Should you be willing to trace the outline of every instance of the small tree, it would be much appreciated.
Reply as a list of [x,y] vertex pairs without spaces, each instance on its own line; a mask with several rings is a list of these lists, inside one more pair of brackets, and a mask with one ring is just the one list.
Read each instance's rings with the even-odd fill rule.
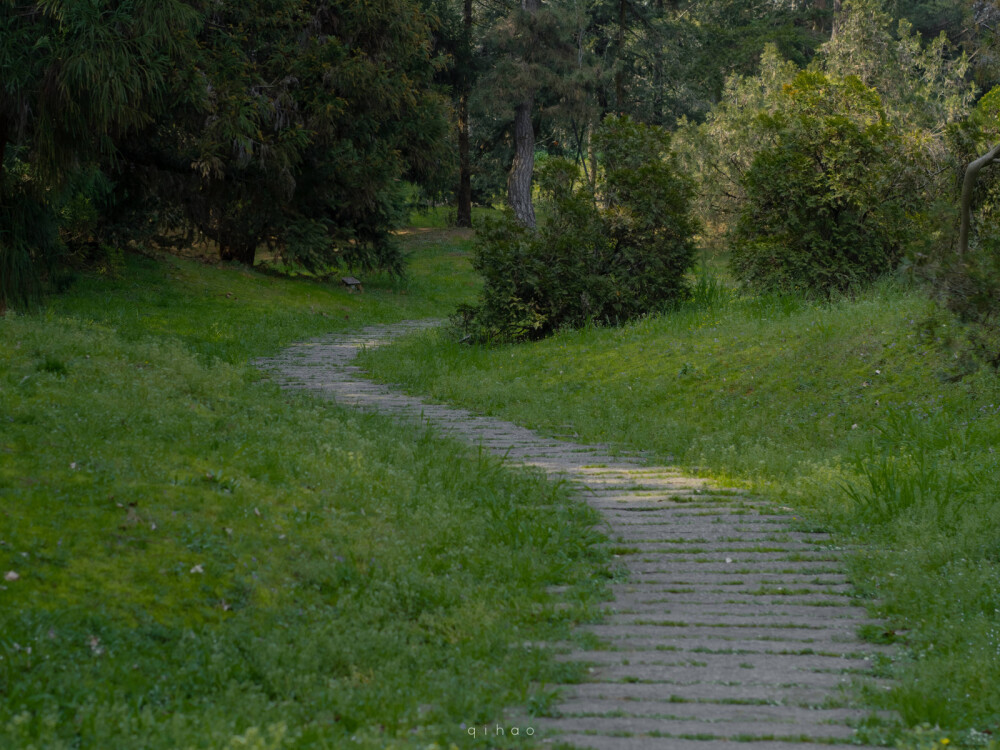
[[596,144],[603,157],[603,176],[598,182],[598,201],[575,164],[563,159],[549,159],[539,173],[545,221],[533,232],[510,214],[484,227],[478,236],[474,266],[485,278],[480,304],[460,309],[460,323],[473,340],[486,342],[542,338],[562,327],[577,327],[587,323],[620,324],[683,297],[687,290],[684,275],[694,260],[694,223],[689,214],[690,184],[678,175],[669,148],[669,135],[659,128],[638,124],[625,117],[609,117],[597,135]]
[[757,73],[751,76],[734,75],[727,78],[721,99],[701,124],[682,118],[674,145],[684,169],[696,179],[698,188],[694,206],[697,215],[704,227],[702,241],[710,247],[721,245],[727,227],[733,225],[745,199],[743,181],[761,145],[766,142],[758,115],[762,112],[773,113],[784,105],[783,90],[799,72],[794,64],[782,58],[776,46],[767,44],[761,56]]
[[738,279],[760,288],[801,289],[818,294],[844,289],[892,270],[901,258],[912,226],[910,216],[921,208],[913,152],[906,140],[887,122],[878,94],[853,76],[838,80],[821,73],[801,73],[783,90],[784,104],[776,114],[760,114],[760,123],[768,143],[757,154],[742,182],[746,197],[730,236],[732,243],[731,265]]
[[[919,154],[919,162],[924,166],[920,181],[928,205],[951,191],[951,158],[944,138],[946,124],[964,119],[976,91],[967,81],[968,60],[956,52],[943,34],[926,43],[905,19],[894,26],[882,0],[845,0],[842,11],[835,16],[836,34],[822,46],[808,69],[841,81],[852,75],[878,93],[885,120],[907,135],[908,147]],[[763,132],[758,113],[777,114],[790,105],[784,89],[799,72],[796,65],[782,58],[775,46],[768,46],[761,57],[758,72],[751,76],[728,77],[720,100],[701,125],[683,121],[676,143],[684,164],[698,179],[697,211],[708,227],[704,240],[716,245],[731,227],[744,200],[744,179],[759,150],[770,143],[774,133]],[[940,230],[927,233],[939,237]]]
[[982,97],[966,121],[951,129],[953,148],[965,164],[960,202],[960,232],[958,246],[959,257],[966,257],[975,234],[974,224],[979,224],[986,228],[985,235],[995,234],[998,220],[998,190],[996,178],[985,181],[985,189],[981,186],[977,189],[980,171],[1000,158],[1000,85]]
[[957,121],[966,116],[975,96],[975,89],[967,80],[969,62],[964,54],[957,54],[944,32],[925,42],[909,21],[902,19],[893,27],[892,17],[885,11],[885,0],[847,0],[836,35],[820,49],[819,59],[825,72],[842,77],[855,74],[865,85],[878,91],[891,120],[938,131],[943,124]]

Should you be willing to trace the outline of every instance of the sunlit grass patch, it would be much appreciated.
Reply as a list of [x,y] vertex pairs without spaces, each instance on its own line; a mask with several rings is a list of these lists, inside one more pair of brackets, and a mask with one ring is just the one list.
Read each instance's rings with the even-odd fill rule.
[[212,264],[167,256],[156,260],[129,255],[123,276],[116,279],[79,277],[69,294],[51,297],[48,303],[50,316],[59,314],[105,323],[128,340],[156,334],[179,340],[204,356],[244,362],[255,356],[266,355],[301,338],[371,323],[448,315],[455,303],[473,299],[479,283],[469,264],[469,238],[446,231],[433,230],[402,240],[409,259],[407,276],[398,279],[383,273],[360,274],[365,292],[352,294],[336,277],[327,281],[285,278],[234,265]]
[[[408,229],[446,229],[455,227],[457,215],[456,208],[452,206],[419,206],[409,214]],[[481,206],[472,206],[472,220],[474,226],[481,226],[484,219],[497,214],[498,209]]]

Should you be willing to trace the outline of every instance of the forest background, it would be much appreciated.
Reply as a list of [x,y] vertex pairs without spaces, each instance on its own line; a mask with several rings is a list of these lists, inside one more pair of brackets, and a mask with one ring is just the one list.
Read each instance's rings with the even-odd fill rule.
[[[263,258],[281,269],[325,272],[336,266],[404,270],[392,233],[417,189],[423,201],[452,204],[457,226],[472,224],[471,205],[509,204],[521,225],[534,225],[533,160],[559,156],[574,162],[595,190],[600,169],[594,137],[604,117],[612,114],[677,132],[672,147],[695,186],[694,212],[701,223],[703,245],[716,246],[748,204],[746,182],[756,154],[786,126],[762,123],[760,113],[841,112],[856,125],[882,118],[883,131],[862,134],[840,154],[839,172],[863,169],[853,201],[884,203],[922,231],[911,237],[884,216],[892,240],[865,262],[883,272],[907,253],[938,266],[953,243],[960,176],[966,162],[988,150],[997,134],[995,101],[986,95],[1000,79],[995,30],[1000,11],[993,2],[803,0],[714,2],[463,2],[395,0],[363,4],[272,0],[250,3],[174,2],[6,2],[0,12],[0,50],[5,82],[0,96],[1,306],[31,304],[43,287],[67,284],[61,265],[112,265],[123,249],[208,243],[224,259],[250,264]],[[795,73],[806,68],[836,81],[856,77],[864,89],[809,101],[809,94],[787,95]],[[981,221],[993,215],[989,197],[978,201]],[[854,277],[805,283],[844,287]],[[993,184],[984,179],[977,196],[993,195]],[[743,256],[744,276],[753,277],[755,264]]]

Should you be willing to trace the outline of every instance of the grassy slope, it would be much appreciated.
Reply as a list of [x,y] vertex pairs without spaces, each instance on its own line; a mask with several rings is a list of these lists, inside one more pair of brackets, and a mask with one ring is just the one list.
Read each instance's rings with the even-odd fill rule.
[[[591,518],[563,492],[533,475],[511,472],[468,449],[378,417],[357,415],[306,396],[281,393],[247,364],[293,340],[363,323],[432,315],[475,290],[461,240],[435,245],[440,234],[413,236],[414,275],[406,285],[369,278],[364,296],[319,283],[278,279],[234,268],[207,267],[191,261],[132,259],[121,280],[83,280],[39,314],[0,319],[0,575],[0,747],[95,748],[344,747],[426,746],[469,740],[459,724],[497,720],[504,705],[546,700],[537,687],[560,670],[528,642],[564,634],[571,620],[584,615],[602,563],[589,548]],[[555,583],[576,585],[580,607],[558,611],[544,589]]]
[[122,279],[81,278],[69,294],[51,298],[46,314],[91,321],[114,328],[115,332],[129,340],[163,334],[200,354],[230,362],[244,362],[253,357],[271,353],[300,338],[371,323],[447,314],[456,301],[473,295],[479,284],[466,259],[470,243],[466,232],[412,229],[403,237],[412,261],[409,278],[400,282],[381,275],[365,277],[365,294],[350,294],[337,283],[320,283],[303,279],[295,281],[241,269],[172,258],[155,261],[130,257],[128,270]]
[[437,333],[424,334],[363,356],[375,377],[547,431],[652,452],[658,458],[749,485],[799,509],[809,509],[863,547],[851,564],[860,593],[881,599],[878,612],[887,617],[895,634],[874,634],[899,639],[910,648],[894,668],[902,688],[871,700],[900,710],[910,726],[929,723],[976,738],[967,729],[1000,731],[1000,486],[1000,388],[994,375],[984,372],[952,383],[949,363],[918,329],[928,305],[919,294],[885,285],[856,300],[820,305],[789,298],[731,299],[726,295],[622,328],[568,332],[539,343],[490,349],[459,345]]

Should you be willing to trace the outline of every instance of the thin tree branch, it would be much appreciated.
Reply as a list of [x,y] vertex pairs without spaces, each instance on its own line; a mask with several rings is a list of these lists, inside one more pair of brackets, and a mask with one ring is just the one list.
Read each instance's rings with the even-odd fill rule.
[[975,184],[980,170],[985,166],[1000,157],[1000,142],[987,153],[969,164],[964,177],[961,201],[961,223],[958,252],[960,257],[964,257],[968,250],[968,243],[971,220],[971,206]]

